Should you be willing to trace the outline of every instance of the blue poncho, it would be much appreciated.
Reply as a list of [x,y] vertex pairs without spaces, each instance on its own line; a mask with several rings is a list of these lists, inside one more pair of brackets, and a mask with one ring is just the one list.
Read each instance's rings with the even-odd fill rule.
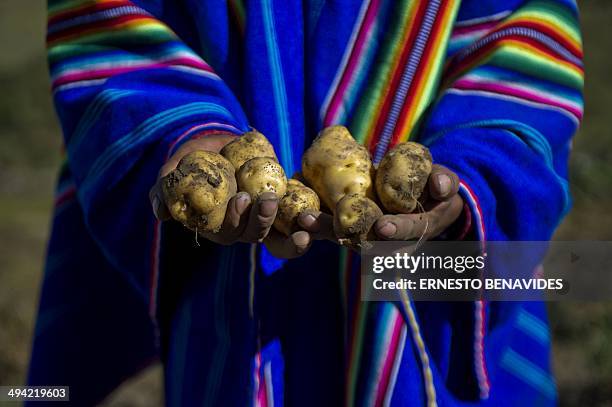
[[549,333],[542,303],[364,303],[359,301],[359,258],[320,241],[304,257],[286,262],[275,259],[259,246],[243,244],[224,247],[199,240],[175,222],[157,223],[150,208],[148,192],[165,160],[185,141],[220,131],[239,135],[254,126],[271,140],[288,175],[300,169],[301,153],[323,126],[344,123],[378,162],[389,147],[408,138],[428,145],[435,161],[460,175],[468,238],[487,240],[548,240],[568,208],[567,163],[571,140],[582,116],[582,53],[576,6],[572,0],[131,0],[49,0],[48,52],[53,94],[65,139],[65,160],[60,177],[29,376],[31,385],[70,385],[74,405],[97,403],[124,380],[161,356],[168,406],[218,405],[463,405],[546,405],[556,403],[556,388],[550,372]]

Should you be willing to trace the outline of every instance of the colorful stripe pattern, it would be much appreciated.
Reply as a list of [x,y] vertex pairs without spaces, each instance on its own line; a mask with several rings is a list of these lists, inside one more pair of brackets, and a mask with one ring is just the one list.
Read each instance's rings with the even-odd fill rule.
[[556,111],[570,118],[577,126],[583,115],[581,91],[583,84],[584,69],[582,62],[583,53],[575,15],[563,5],[553,1],[531,1],[516,12],[494,25],[487,25],[483,31],[479,22],[463,27],[481,33],[476,41],[453,54],[446,69],[444,81],[450,92],[462,95],[477,95]]
[[[182,70],[207,76],[214,77],[212,70],[203,60],[185,46],[170,29],[141,8],[134,6],[131,1],[113,0],[109,1],[90,1],[74,2],[50,1],[47,42],[52,84],[54,91],[75,87],[101,84],[108,78],[118,75],[144,69],[166,68]],[[138,53],[131,53],[116,46],[127,41],[144,48]]]
[[[566,162],[569,141],[583,115],[581,88],[583,83],[582,53],[575,6],[570,0],[503,1],[451,0],[375,0],[296,3],[276,0],[257,2],[229,0],[216,7],[191,2],[106,0],[49,0],[48,46],[53,92],[65,135],[67,165],[58,187],[56,216],[78,208],[96,251],[108,261],[101,274],[117,269],[142,297],[151,317],[157,320],[167,251],[165,228],[151,216],[147,195],[161,165],[187,140],[220,132],[239,134],[249,128],[243,106],[247,108],[251,122],[272,137],[284,167],[290,171],[298,165],[305,141],[323,125],[346,124],[377,161],[396,143],[414,138],[429,145],[435,160],[458,172],[462,180],[460,192],[470,210],[471,233],[486,246],[486,240],[547,240],[567,208]],[[428,340],[447,333],[431,332],[420,321],[419,310],[406,296],[398,303],[362,303],[358,256],[342,250],[340,258],[345,325],[346,374],[342,398],[346,405],[401,405],[418,400],[428,405],[451,404],[455,396],[446,381],[465,379],[465,387],[476,386],[459,398],[492,402],[515,390],[531,400],[554,399],[555,388],[546,364],[547,328],[541,312],[510,305],[518,317],[500,328],[488,317],[496,305],[477,301],[470,310],[468,334],[469,340],[469,361],[457,377],[440,377],[445,370]],[[201,386],[170,382],[169,404],[175,400],[219,401],[224,391],[236,404],[281,405],[280,394],[302,391],[284,384],[282,374],[260,348],[258,329],[235,330],[237,308],[246,326],[258,319],[258,298],[253,246],[244,251],[220,250],[207,261],[218,280],[213,299],[194,296],[193,316],[206,317],[203,327],[214,335],[198,337],[197,324],[180,325],[186,337],[176,338],[176,346],[210,362],[202,364],[179,355],[173,362],[186,383],[213,377]],[[534,349],[521,348],[519,343],[488,345],[494,329],[509,329],[529,340]],[[231,369],[232,358],[247,355],[250,362],[255,352],[254,369]],[[193,21],[220,21],[218,29],[189,31]],[[60,249],[48,255],[54,279],[64,258]],[[243,299],[225,291],[231,282],[242,282]],[[308,380],[326,376],[327,370],[301,372]],[[502,182],[512,174],[515,185],[530,186],[518,192]],[[325,353],[325,349],[301,349],[314,357]],[[326,259],[308,258],[315,266],[327,267]],[[503,374],[515,380],[516,388],[508,389]],[[212,54],[216,72],[201,58]],[[54,323],[44,322],[46,335],[54,330]],[[241,65],[228,57],[240,54]],[[308,45],[322,37],[331,41]]]
[[348,122],[355,138],[368,146],[373,153],[375,162],[380,160],[388,147],[409,138],[426,107],[433,99],[452,25],[459,5],[459,1],[400,1],[396,2],[364,1],[345,53],[320,114],[324,125]]

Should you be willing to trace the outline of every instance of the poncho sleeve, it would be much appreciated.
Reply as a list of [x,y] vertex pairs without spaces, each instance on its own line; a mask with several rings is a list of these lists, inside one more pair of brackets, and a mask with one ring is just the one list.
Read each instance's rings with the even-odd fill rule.
[[[434,161],[453,169],[461,179],[460,193],[469,206],[472,230],[480,241],[548,241],[571,205],[568,183],[568,161],[572,139],[583,116],[583,57],[577,6],[573,0],[465,0],[461,4],[450,40],[438,98],[432,106],[419,131],[420,140],[430,147]],[[474,330],[464,342],[458,342],[466,361],[460,363],[464,370],[447,383],[460,394],[470,393],[473,382],[481,399],[506,400],[510,393],[514,398],[545,397],[538,400],[553,400],[555,395],[554,385],[548,377],[549,364],[547,344],[515,339],[508,333],[515,323],[513,318],[525,307],[540,321],[547,320],[539,303],[528,304],[481,301],[474,302],[474,307],[456,312],[454,335],[459,339],[467,326]],[[534,372],[544,378],[537,385],[529,381]],[[474,376],[465,374],[465,366],[474,368]],[[469,343],[468,352],[462,347]],[[533,270],[520,270],[525,274]]]
[[583,85],[582,51],[576,4],[570,0],[496,1],[470,1],[463,2],[449,45],[448,59],[442,79],[442,92],[423,127],[421,140],[430,146],[435,161],[454,170],[462,180],[461,193],[471,207],[473,225],[481,240],[548,240],[570,205],[567,162],[573,136],[582,117],[583,109],[582,89]]
[[113,266],[126,275],[147,301],[153,301],[160,239],[160,225],[155,220],[148,201],[148,190],[154,184],[160,167],[179,145],[192,137],[221,132],[239,134],[249,129],[243,110],[227,85],[199,55],[194,51],[158,16],[162,13],[179,14],[173,2],[166,2],[162,9],[159,2],[134,2],[123,0],[50,0],[48,8],[48,56],[54,100],[63,130],[67,160],[67,170],[75,184],[78,198],[89,232]]

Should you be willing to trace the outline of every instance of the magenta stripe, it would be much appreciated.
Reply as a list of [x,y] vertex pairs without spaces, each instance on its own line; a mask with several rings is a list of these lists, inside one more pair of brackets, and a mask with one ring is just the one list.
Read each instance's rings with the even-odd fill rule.
[[213,73],[212,69],[206,64],[197,60],[186,58],[176,58],[159,63],[155,62],[150,64],[146,64],[128,67],[101,69],[96,69],[84,72],[73,74],[64,75],[54,80],[53,85],[55,87],[63,85],[68,83],[86,80],[103,78],[125,73],[131,72],[136,70],[145,69],[166,68],[170,66],[184,66],[202,70],[203,71]]
[[382,406],[386,397],[389,384],[389,380],[398,352],[401,335],[402,327],[404,323],[403,319],[399,311],[395,315],[394,326],[392,336],[384,364],[377,388],[376,399],[375,406]]
[[255,356],[254,360],[253,379],[253,406],[258,407],[259,405],[258,397],[259,393],[260,379],[261,354],[259,351]]
[[231,133],[235,135],[240,135],[242,132],[234,126],[216,122],[211,122],[203,124],[197,125],[189,129],[173,141],[170,145],[168,155],[166,159],[167,161],[175,151],[178,144],[184,139],[189,138],[199,139],[213,133]]
[[267,395],[266,388],[266,379],[265,375],[260,375],[260,379],[261,378],[257,396],[258,400],[258,406],[261,407],[267,407],[268,405]]
[[561,108],[568,111],[579,119],[582,119],[582,111],[579,109],[567,104],[542,96],[541,96],[534,92],[530,92],[525,90],[503,84],[470,80],[465,78],[457,81],[452,87],[464,90],[480,90],[513,96],[527,100],[541,103]]
[[334,119],[344,99],[344,95],[347,91],[352,79],[356,73],[359,62],[366,49],[366,44],[370,38],[370,34],[375,24],[376,19],[381,2],[380,0],[372,0],[369,6],[360,29],[348,62],[343,74],[341,81],[335,92],[326,115],[324,124],[329,125],[333,124]]

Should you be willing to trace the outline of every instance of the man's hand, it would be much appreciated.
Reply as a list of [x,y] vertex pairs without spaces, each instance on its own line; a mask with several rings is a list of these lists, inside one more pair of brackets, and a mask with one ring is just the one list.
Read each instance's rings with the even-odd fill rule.
[[[374,230],[381,240],[397,240],[430,239],[436,237],[454,223],[461,213],[463,206],[463,200],[458,194],[459,180],[456,174],[450,170],[440,165],[434,165],[428,181],[428,198],[423,206],[425,211],[421,213],[392,215],[385,215],[378,219],[374,226]],[[303,213],[298,222],[303,228],[312,234],[313,239],[324,239],[337,241],[333,228],[333,220],[331,215],[320,212],[312,213]]]
[[[219,232],[215,233],[199,233],[205,238],[219,244],[228,245],[238,242],[247,242],[252,243],[265,241],[266,245],[273,249],[273,253],[279,257],[295,257],[306,251],[310,243],[310,236],[305,232],[297,232],[297,237],[283,238],[280,234],[273,230],[273,235],[267,239],[276,216],[278,205],[278,197],[272,193],[265,193],[254,203],[248,193],[239,191],[228,203],[224,222]],[[169,220],[170,216],[161,192],[161,179],[176,167],[182,158],[193,151],[202,150],[218,152],[228,143],[233,140],[235,136],[227,134],[214,134],[198,139],[191,140],[182,145],[164,165],[160,170],[158,180],[149,195],[154,214],[159,220]]]

